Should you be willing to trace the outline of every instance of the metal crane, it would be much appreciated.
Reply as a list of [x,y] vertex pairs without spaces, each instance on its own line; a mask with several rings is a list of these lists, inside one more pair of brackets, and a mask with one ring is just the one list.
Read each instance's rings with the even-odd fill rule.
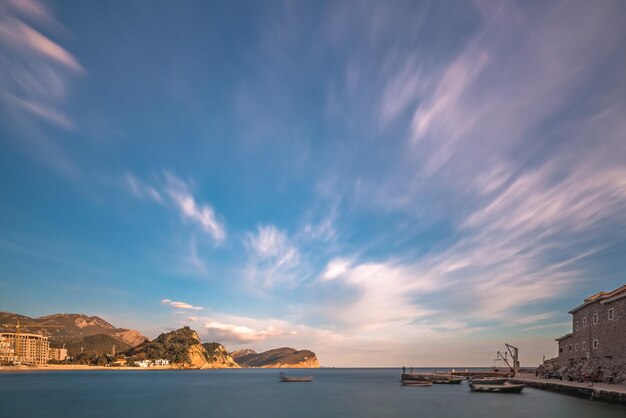
[[[507,343],[504,343],[508,351],[503,353],[499,351],[497,353],[497,357],[505,362],[513,372],[514,378],[519,372],[520,365],[519,360],[519,349]],[[509,363],[508,355],[506,354],[510,354],[512,363],[513,364]]]

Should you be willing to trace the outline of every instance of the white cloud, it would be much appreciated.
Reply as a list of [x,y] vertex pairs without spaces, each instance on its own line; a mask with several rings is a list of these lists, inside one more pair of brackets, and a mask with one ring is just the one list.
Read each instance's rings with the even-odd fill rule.
[[205,308],[197,306],[193,306],[193,305],[188,303],[176,301],[173,301],[169,299],[164,299],[160,302],[163,304],[169,305],[171,307],[176,309],[187,310],[202,310]]
[[[18,115],[26,114],[65,129],[75,128],[73,121],[63,110],[66,98],[74,78],[86,72],[76,57],[39,30],[56,31],[62,29],[50,11],[38,1],[9,1],[0,5],[0,65],[3,69],[3,75],[0,79],[0,101]],[[18,118],[13,119],[19,129],[25,129]],[[38,24],[36,30],[28,21],[35,20]]]
[[[208,204],[198,202],[191,192],[188,184],[173,174],[168,172],[164,172],[164,181],[160,184],[156,186],[147,183],[141,180],[132,174],[127,172],[123,178],[123,184],[136,198],[148,198],[160,203],[168,203],[177,208],[184,220],[188,220],[199,227],[202,232],[209,235],[215,243],[222,243],[226,238],[226,233],[223,220],[217,215],[212,207]],[[192,238],[190,245],[191,253],[190,259],[195,262],[197,267],[201,261],[197,258],[196,241]]]
[[130,173],[126,173],[124,177],[127,186],[133,195],[138,198],[150,198],[158,202],[162,202],[162,197],[160,192],[156,190],[156,188],[145,183]]
[[215,242],[220,242],[225,239],[226,234],[223,222],[218,219],[211,205],[198,203],[194,197],[190,192],[187,184],[177,177],[170,173],[165,173],[166,182],[164,188],[165,193],[169,195],[172,200],[177,206],[184,217],[191,220],[201,226],[202,230],[212,236]]
[[339,302],[329,301],[330,305],[322,306],[323,314],[330,316],[330,321],[348,332],[366,333],[375,332],[394,334],[398,332],[398,327],[411,324],[418,320],[431,316],[435,311],[420,305],[415,299],[443,288],[445,283],[436,281],[420,272],[416,266],[392,261],[381,263],[370,262],[353,265],[343,259],[330,262],[319,283],[338,283],[353,291],[355,297]]
[[554,316],[556,314],[553,312],[546,312],[542,313],[533,315],[524,316],[512,319],[511,322],[518,324],[527,325],[525,324],[530,324],[548,319]]
[[300,253],[296,247],[288,237],[286,233],[280,230],[273,225],[266,225],[264,226],[259,226],[256,234],[248,233],[246,236],[246,244],[251,251],[251,256],[247,268],[247,276],[255,283],[259,283],[266,287],[269,287],[279,283],[293,282],[298,276],[297,270],[300,262]]
[[343,259],[334,259],[329,262],[322,276],[323,279],[330,280],[334,279],[346,273],[351,265],[351,260]]
[[289,251],[288,240],[285,234],[272,225],[266,226],[259,226],[258,231],[256,235],[248,234],[248,241],[251,248],[255,251],[257,255],[263,258],[270,257],[276,257]]

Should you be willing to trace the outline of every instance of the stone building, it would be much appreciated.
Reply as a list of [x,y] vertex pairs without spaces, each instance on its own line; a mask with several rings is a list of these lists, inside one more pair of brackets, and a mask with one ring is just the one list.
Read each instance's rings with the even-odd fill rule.
[[583,303],[569,312],[572,316],[572,332],[556,339],[558,343],[558,362],[573,360],[586,359],[626,359],[626,285],[609,292],[600,292],[585,299]]
[[574,380],[590,380],[606,382],[622,383],[626,382],[626,285],[609,292],[600,292],[585,299],[583,303],[569,312],[572,316],[572,332],[556,339],[558,343],[558,357],[547,360],[537,369],[540,374],[548,374],[555,373],[563,379]]

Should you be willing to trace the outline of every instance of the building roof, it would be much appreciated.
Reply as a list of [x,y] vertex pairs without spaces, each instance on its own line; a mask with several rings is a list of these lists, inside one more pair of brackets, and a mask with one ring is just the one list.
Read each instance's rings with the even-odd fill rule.
[[563,340],[572,336],[572,333],[569,333],[561,337],[555,339],[555,341],[559,341]]
[[609,292],[602,291],[586,298],[585,298],[583,303],[570,311],[568,313],[572,314],[584,307],[597,302],[608,303],[626,296],[626,284],[614,290]]

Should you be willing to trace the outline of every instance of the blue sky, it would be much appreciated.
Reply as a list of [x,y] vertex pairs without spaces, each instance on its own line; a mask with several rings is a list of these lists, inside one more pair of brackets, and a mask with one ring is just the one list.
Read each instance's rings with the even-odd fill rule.
[[137,328],[149,336],[187,324],[199,331],[204,339],[221,341],[230,349],[249,347],[261,350],[284,345],[313,349],[326,366],[489,365],[505,341],[520,346],[523,364],[533,365],[557,352],[553,339],[569,330],[569,311],[588,295],[625,284],[626,257],[626,4],[620,1],[316,2],[297,1],[237,2],[47,2],[3,0],[0,13],[0,309],[36,316],[66,311],[98,315],[118,326]]

